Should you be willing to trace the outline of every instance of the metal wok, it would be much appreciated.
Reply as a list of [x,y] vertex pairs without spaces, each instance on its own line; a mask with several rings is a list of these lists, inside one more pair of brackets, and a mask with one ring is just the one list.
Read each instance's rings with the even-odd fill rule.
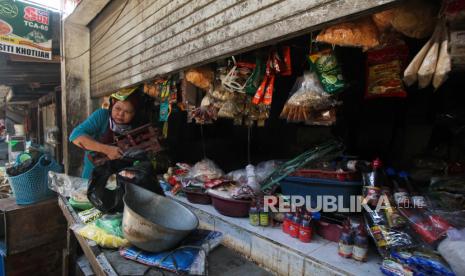
[[124,203],[124,208],[122,225],[125,238],[134,245],[144,250],[152,252],[161,252],[173,248],[193,230],[198,227],[198,219],[194,213],[179,203],[165,197],[158,195],[136,185],[127,184],[126,187],[126,192],[123,199]]

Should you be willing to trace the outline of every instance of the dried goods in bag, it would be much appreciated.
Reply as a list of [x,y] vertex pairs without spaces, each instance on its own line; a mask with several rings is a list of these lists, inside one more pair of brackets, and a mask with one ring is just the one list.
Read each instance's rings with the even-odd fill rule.
[[214,78],[214,73],[210,68],[206,67],[198,67],[200,68],[189,69],[185,74],[185,76],[186,80],[190,82],[196,86],[204,90],[209,90],[212,85]]
[[395,11],[394,9],[390,9],[372,15],[372,19],[375,24],[380,32],[383,32],[392,27],[392,26],[391,22],[395,15]]
[[421,49],[407,67],[404,72],[404,79],[403,77],[404,83],[408,86],[410,86],[414,84],[418,79],[418,71],[424,59],[430,48],[432,43],[432,39],[430,39]]
[[426,55],[418,71],[418,84],[419,88],[424,88],[428,86],[431,82],[433,76],[436,69],[438,58],[440,43],[440,39],[442,32],[442,28],[438,25],[433,35],[432,40],[431,46]]
[[316,41],[321,42],[343,46],[363,47],[365,49],[376,47],[379,43],[379,35],[378,30],[376,26],[370,17],[366,17],[354,21],[341,23],[327,28],[322,31],[316,38]]
[[391,44],[385,45],[367,52],[367,85],[365,95],[365,99],[384,97],[406,97],[407,95],[402,82],[401,76],[408,54],[408,49],[404,42],[399,40]]
[[323,88],[325,92],[331,94],[335,94],[342,91],[345,87],[345,82],[343,77],[342,72],[335,54],[332,49],[327,49],[309,55],[309,59],[312,67],[317,74]]
[[448,34],[445,24],[443,28],[442,36],[440,40],[441,42],[440,46],[438,59],[435,72],[434,74],[432,83],[434,88],[437,89],[442,85],[447,78],[447,74],[451,71],[451,60],[450,56],[448,52]]
[[437,14],[440,8],[432,1],[416,0],[412,0],[395,9],[395,15],[391,21],[393,28],[399,32],[409,37],[419,39],[428,37],[434,30],[435,24],[436,26]]

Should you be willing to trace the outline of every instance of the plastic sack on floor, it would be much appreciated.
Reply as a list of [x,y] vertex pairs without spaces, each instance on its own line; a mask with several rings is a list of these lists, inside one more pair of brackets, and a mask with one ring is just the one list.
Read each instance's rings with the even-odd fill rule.
[[450,229],[448,232],[448,236],[445,240],[440,243],[438,247],[438,251],[442,256],[449,264],[456,275],[465,275],[465,254],[463,254],[465,246],[465,228],[460,230],[456,229]]
[[128,246],[129,244],[128,240],[114,235],[109,234],[102,229],[98,227],[93,223],[85,225],[77,225],[73,227],[73,231],[81,236],[94,241],[100,246],[106,248],[119,248],[124,246]]
[[205,230],[195,230],[182,242],[178,248],[168,251],[156,253],[143,251],[135,247],[124,248],[120,249],[120,255],[125,258],[139,262],[150,266],[154,266],[181,274],[184,273],[191,275],[207,275],[207,256],[211,250],[215,248],[221,243],[223,236],[221,232]]
[[121,212],[113,215],[105,215],[95,221],[95,225],[103,230],[107,233],[121,238],[125,238],[124,237],[122,229],[122,216]]
[[86,189],[88,184],[88,179],[77,177],[70,176],[66,174],[49,171],[48,174],[48,188],[58,193],[63,196],[68,197],[72,196],[73,193],[79,190]]

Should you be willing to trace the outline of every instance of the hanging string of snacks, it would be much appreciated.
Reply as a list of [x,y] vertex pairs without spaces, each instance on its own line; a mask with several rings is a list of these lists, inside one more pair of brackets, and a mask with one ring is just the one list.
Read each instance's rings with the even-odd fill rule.
[[325,49],[323,50],[314,52],[309,55],[309,59],[312,70],[315,71],[318,77],[325,92],[332,94],[336,94],[342,91],[345,87],[345,82],[337,58],[332,49]]

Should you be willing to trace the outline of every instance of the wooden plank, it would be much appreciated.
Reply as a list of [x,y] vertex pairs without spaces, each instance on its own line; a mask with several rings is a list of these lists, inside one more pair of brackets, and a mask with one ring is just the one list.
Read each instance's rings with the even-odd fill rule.
[[[121,63],[130,59],[133,64],[141,63],[133,59],[144,59],[140,54],[159,44],[175,37],[182,37],[183,42],[188,42],[192,36],[198,37],[216,25],[210,24],[201,24],[210,18],[222,13],[222,12],[243,1],[241,0],[226,0],[213,2],[212,0],[200,0],[195,3],[200,6],[189,5],[184,7],[183,9],[194,13],[188,14],[179,9],[179,15],[173,15],[173,18],[183,18],[176,21],[170,20],[172,25],[168,27],[163,24],[159,24],[147,30],[142,34],[137,37],[137,41],[132,40],[122,47],[120,47],[111,52],[103,58],[99,60],[91,60],[92,65],[91,75],[96,76]],[[195,34],[186,34],[189,30]],[[168,47],[174,47],[170,43]]]
[[[75,237],[84,253],[91,264],[94,271],[97,275],[118,275],[108,261],[105,256],[96,243],[85,238],[75,233]],[[68,222],[68,225],[71,226],[81,222],[78,216],[72,207],[68,204],[66,199],[60,196],[59,199],[59,206]]]
[[108,47],[112,47],[112,43],[122,43],[127,42],[131,39],[145,30],[156,24],[164,18],[169,17],[173,12],[187,4],[193,0],[176,0],[172,1],[168,0],[161,0],[155,5],[151,5],[146,9],[141,11],[137,17],[142,20],[141,23],[135,26],[124,26],[118,34],[122,33],[123,35],[116,40],[111,37],[102,43],[96,50],[92,51],[91,55],[94,55],[95,60],[99,58],[99,53],[98,49],[105,49]]
[[[195,52],[173,53],[174,58],[171,62],[157,66],[154,59],[147,67],[145,72],[142,65],[133,66],[129,69],[127,74],[118,74],[113,77],[101,82],[95,83],[92,87],[94,92],[93,96],[98,97],[122,87],[133,85],[155,76],[169,73],[195,65],[212,61],[216,59],[240,52],[256,49],[277,41],[300,35],[320,28],[326,23],[352,15],[367,12],[371,9],[375,8],[377,10],[381,9],[383,5],[399,2],[398,0],[355,0],[351,1],[332,1],[327,5],[321,5],[310,11],[304,11],[300,13],[282,20],[230,39],[218,44],[205,48],[201,48]],[[133,75],[129,72],[139,72]]]
[[[172,41],[167,41],[154,47],[130,60],[113,67],[102,76],[94,76],[98,80],[103,80],[108,77],[113,76],[117,77],[119,73],[132,76],[151,67],[165,64],[183,55],[187,55],[191,53],[211,46],[252,31],[273,23],[296,13],[307,11],[332,0],[318,0],[312,1],[289,0],[280,2],[275,5],[270,5],[264,7],[253,5],[251,10],[247,9],[249,6],[246,1],[245,5],[232,10],[228,10],[225,14],[221,14],[219,19],[214,19],[217,24],[213,30],[200,37],[183,44],[184,36],[178,36],[176,42]],[[232,18],[232,24],[222,23],[223,18]],[[241,17],[239,20],[235,20],[235,15],[241,15],[244,10],[247,16]],[[213,24],[209,22],[205,24],[205,27]],[[136,70],[133,65],[139,65]],[[138,58],[140,59],[140,63],[136,63]],[[93,86],[93,78],[90,85]],[[158,53],[169,53],[164,55]]]

